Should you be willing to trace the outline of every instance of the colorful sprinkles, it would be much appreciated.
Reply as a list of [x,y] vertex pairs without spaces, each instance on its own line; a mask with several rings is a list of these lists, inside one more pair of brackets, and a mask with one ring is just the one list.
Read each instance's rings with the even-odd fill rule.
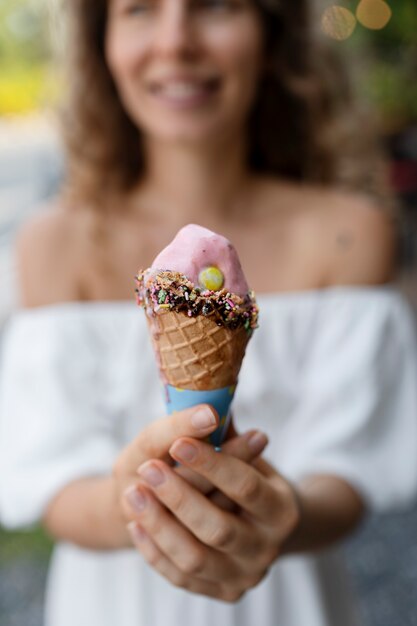
[[249,292],[244,299],[223,289],[218,291],[202,290],[189,281],[187,277],[179,273],[167,271],[161,271],[155,274],[152,270],[141,270],[136,277],[136,293],[138,305],[143,306],[149,313],[154,314],[161,310],[171,310],[182,312],[190,317],[201,315],[207,316],[214,315],[218,325],[230,328],[238,328],[243,326],[250,335],[258,326],[258,319],[259,311],[253,291]]

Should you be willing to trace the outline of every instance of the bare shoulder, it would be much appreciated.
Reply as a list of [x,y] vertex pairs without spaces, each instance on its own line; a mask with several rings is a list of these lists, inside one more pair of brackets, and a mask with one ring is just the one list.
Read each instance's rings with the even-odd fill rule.
[[76,221],[70,211],[57,201],[41,210],[23,225],[17,236],[16,245],[19,284],[23,307],[38,307],[75,299],[75,274],[73,267],[77,226]]
[[316,233],[318,240],[322,242],[324,258],[326,262],[329,284],[379,285],[389,282],[395,274],[398,248],[398,240],[394,221],[389,214],[368,197],[331,191],[326,202],[317,211],[322,214],[321,225],[321,232]]
[[285,268],[278,289],[309,289],[339,285],[374,285],[387,283],[394,277],[397,255],[397,235],[393,219],[368,197],[331,188],[268,179],[262,181],[258,204],[261,208],[257,211],[258,222],[263,223],[262,234],[269,243],[268,250],[276,250],[272,263],[275,267]]

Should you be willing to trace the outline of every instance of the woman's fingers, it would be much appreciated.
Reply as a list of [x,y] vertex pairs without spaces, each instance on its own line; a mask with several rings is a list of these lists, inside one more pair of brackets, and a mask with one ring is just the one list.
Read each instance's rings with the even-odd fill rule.
[[205,581],[202,581],[196,578],[192,579],[173,564],[171,560],[162,552],[151,538],[137,522],[133,521],[128,526],[129,533],[133,544],[139,551],[150,566],[174,585],[185,589],[196,594],[209,596],[217,599],[221,598],[221,583]]
[[[252,430],[241,436],[237,436],[221,447],[223,452],[250,464],[254,464],[259,460],[259,456],[264,450],[268,443],[268,438],[264,433]],[[224,510],[231,511],[236,511],[237,505],[221,491],[215,488],[210,484],[211,489],[205,493],[210,493],[210,497],[211,501]],[[194,472],[195,477],[199,475]],[[205,478],[201,477],[201,480],[206,480]]]
[[152,490],[163,505],[172,512],[177,519],[202,543],[220,552],[250,554],[255,552],[259,547],[259,542],[254,538],[251,527],[247,521],[226,511],[220,509],[209,499],[191,486],[174,472],[172,468],[159,460],[154,460],[146,463],[139,468],[139,475]]
[[[175,567],[184,576],[190,576],[212,581],[221,580],[233,580],[239,573],[235,564],[223,554],[216,553],[209,548],[201,544],[192,533],[175,518],[153,495],[149,490],[139,485],[126,490],[126,497],[134,513],[136,520],[158,549]],[[178,493],[174,496],[178,499]]]
[[251,430],[241,435],[239,435],[227,441],[222,447],[222,452],[246,462],[251,462],[259,455],[263,452],[268,443],[267,435],[257,430]]
[[283,506],[277,485],[272,486],[264,476],[255,468],[241,460],[223,453],[216,453],[212,447],[194,439],[184,438],[176,441],[170,449],[171,456],[179,462],[191,468],[209,481],[235,503],[255,518],[268,524],[274,524],[279,518]]
[[[237,435],[222,445],[222,451],[228,455],[236,457],[245,462],[250,463],[256,459],[263,451],[267,445],[268,439],[265,434],[255,430],[252,430],[242,435]],[[175,468],[176,472],[201,492],[206,494],[213,491],[213,485],[205,478],[184,465],[180,465]],[[224,496],[218,501],[226,500]],[[217,494],[220,496],[223,494]]]
[[124,450],[117,460],[114,470],[116,474],[125,475],[130,471],[133,475],[139,465],[150,458],[160,458],[165,456],[173,442],[180,437],[185,436],[194,437],[198,439],[206,437],[215,430],[218,424],[218,416],[215,410],[209,405],[200,405],[184,410],[156,421],[147,426]]

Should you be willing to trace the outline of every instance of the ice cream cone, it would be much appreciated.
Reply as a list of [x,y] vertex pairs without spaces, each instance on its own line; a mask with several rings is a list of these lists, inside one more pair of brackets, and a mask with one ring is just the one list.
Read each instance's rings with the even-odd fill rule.
[[230,408],[248,341],[257,325],[258,311],[254,294],[248,287],[235,250],[226,239],[201,227],[190,225],[181,230],[173,241],[155,260],[148,270],[140,271],[137,277],[137,302],[144,308],[160,373],[165,389],[165,396],[168,414],[203,403],[213,405],[219,415],[219,427],[210,437],[211,443],[216,446],[220,445],[226,435],[230,419]]
[[243,327],[232,329],[217,324],[214,315],[206,316],[189,317],[181,313],[166,311],[152,317],[147,316],[148,322],[162,380],[166,383],[177,388],[203,391],[222,388],[236,384],[248,341],[250,337]]

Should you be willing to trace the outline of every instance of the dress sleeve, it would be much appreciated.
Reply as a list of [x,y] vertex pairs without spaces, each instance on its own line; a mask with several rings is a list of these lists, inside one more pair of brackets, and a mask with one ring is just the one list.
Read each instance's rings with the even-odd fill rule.
[[108,420],[103,414],[98,393],[100,381],[100,359],[91,344],[87,329],[82,333],[76,320],[67,315],[64,324],[57,321],[52,313],[22,312],[10,321],[4,338],[0,374],[0,521],[8,528],[29,526],[40,520],[50,500],[68,483],[78,478],[109,473],[117,451],[117,443]]
[[16,278],[16,262],[13,245],[0,245],[0,282],[2,293],[0,304],[0,332],[9,318],[18,308],[20,296],[18,290],[18,282]]
[[413,316],[406,302],[393,289],[350,299],[345,295],[323,302],[318,311],[315,328],[300,378],[301,382],[300,397],[291,428],[291,440],[298,450],[292,455],[291,474],[298,478],[313,474],[325,473],[340,476],[358,490],[371,510],[382,512],[408,505],[417,492],[417,351]]

